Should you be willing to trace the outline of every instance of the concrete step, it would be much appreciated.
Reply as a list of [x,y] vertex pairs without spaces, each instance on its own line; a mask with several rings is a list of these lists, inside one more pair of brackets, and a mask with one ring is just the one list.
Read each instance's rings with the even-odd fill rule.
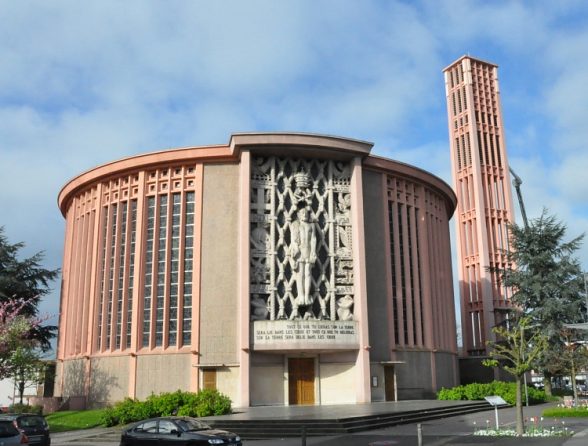
[[388,427],[401,424],[405,424],[455,416],[493,409],[491,405],[484,401],[465,405],[448,406],[442,408],[384,413],[356,417],[329,419],[318,419],[314,418],[302,419],[261,419],[239,420],[222,419],[207,421],[210,425],[216,428],[223,429],[237,433],[244,439],[251,439],[297,437],[302,436],[303,428],[306,436],[319,436],[338,435]]

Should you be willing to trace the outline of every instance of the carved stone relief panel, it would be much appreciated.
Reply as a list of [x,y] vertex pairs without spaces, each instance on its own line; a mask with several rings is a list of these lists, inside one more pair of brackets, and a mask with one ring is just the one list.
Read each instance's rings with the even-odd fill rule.
[[350,177],[350,167],[348,163],[325,160],[253,156],[252,161],[251,177],[250,228],[250,260],[251,320],[353,320],[353,276]]

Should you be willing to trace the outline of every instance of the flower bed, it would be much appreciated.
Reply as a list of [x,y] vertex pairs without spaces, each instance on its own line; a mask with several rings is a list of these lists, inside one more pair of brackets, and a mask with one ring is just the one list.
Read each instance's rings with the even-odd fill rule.
[[[523,437],[560,437],[571,436],[575,433],[565,425],[565,421],[562,421],[560,425],[547,427],[543,425],[544,417],[532,417],[526,421],[526,428]],[[487,420],[485,428],[476,429],[473,434],[475,436],[511,437],[516,437],[517,435],[516,430],[511,428],[490,428],[490,420]],[[476,428],[476,424],[474,421],[474,425]]]

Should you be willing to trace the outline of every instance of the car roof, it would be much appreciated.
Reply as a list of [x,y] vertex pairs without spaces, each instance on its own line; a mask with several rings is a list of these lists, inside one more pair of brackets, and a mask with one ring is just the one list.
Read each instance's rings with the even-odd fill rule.
[[42,415],[30,413],[1,413],[0,415],[0,419],[9,419],[13,420],[20,417],[27,417],[34,416],[44,418]]

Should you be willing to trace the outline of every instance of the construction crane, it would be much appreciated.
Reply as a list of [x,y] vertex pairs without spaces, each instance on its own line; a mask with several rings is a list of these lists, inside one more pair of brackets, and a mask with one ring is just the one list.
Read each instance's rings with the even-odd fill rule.
[[518,199],[520,209],[524,224],[525,228],[528,229],[528,222],[526,213],[523,199],[520,186],[522,185],[522,181],[519,176],[515,173],[513,169],[509,165],[509,170],[513,177],[512,183],[515,188]]

